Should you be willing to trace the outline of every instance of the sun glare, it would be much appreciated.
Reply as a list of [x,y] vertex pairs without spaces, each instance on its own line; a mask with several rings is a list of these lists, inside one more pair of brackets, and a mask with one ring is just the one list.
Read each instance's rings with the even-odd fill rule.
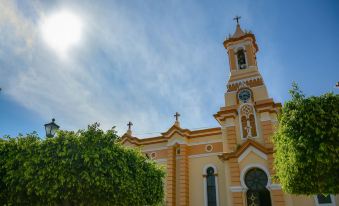
[[64,56],[70,48],[78,43],[81,39],[82,23],[79,17],[69,11],[64,10],[55,13],[49,16],[43,20],[41,25],[42,33],[43,38],[47,44],[61,55]]

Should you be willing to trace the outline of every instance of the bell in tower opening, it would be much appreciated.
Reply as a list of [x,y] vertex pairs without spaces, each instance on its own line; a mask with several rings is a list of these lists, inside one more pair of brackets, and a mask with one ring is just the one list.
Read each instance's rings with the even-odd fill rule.
[[246,63],[246,61],[245,54],[243,49],[241,49],[237,52],[238,68],[241,69],[245,69],[247,68]]

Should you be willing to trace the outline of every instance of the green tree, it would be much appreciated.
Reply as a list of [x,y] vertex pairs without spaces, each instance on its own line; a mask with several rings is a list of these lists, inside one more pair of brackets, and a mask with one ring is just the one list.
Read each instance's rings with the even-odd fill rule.
[[294,82],[291,92],[292,99],[284,104],[279,120],[279,126],[277,131],[273,137],[275,145],[275,165],[276,175],[284,191],[294,194],[304,194],[308,195],[315,194],[339,194],[339,96],[332,93],[328,93],[318,97],[314,96],[306,98]]
[[164,197],[163,180],[165,173],[156,163],[147,159],[140,151],[122,146],[119,142],[119,138],[114,130],[102,131],[97,123],[89,126],[87,130],[81,130],[77,132],[67,131],[59,131],[56,138],[40,139],[36,133],[14,138],[7,137],[0,140],[0,205],[112,205],[156,205],[162,202]]

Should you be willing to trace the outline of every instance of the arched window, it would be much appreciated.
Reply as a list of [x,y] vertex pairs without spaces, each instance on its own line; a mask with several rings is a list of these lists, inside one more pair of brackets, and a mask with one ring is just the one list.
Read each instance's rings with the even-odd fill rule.
[[245,69],[247,68],[246,64],[246,60],[245,53],[243,49],[241,49],[237,51],[237,55],[238,67],[240,69]]
[[256,127],[255,114],[253,106],[249,104],[244,104],[240,109],[240,114],[241,128],[242,138],[255,137],[257,136],[257,131]]
[[207,184],[206,183],[207,189],[206,187],[207,195],[207,205],[210,206],[217,206],[216,195],[216,185],[215,176],[215,172],[213,167],[209,167],[206,172],[207,172],[206,180]]
[[217,169],[214,165],[209,165],[211,164],[207,165],[203,168],[204,186],[204,200],[205,206],[219,206],[218,186],[218,182]]
[[262,170],[258,168],[253,168],[247,172],[244,179],[245,179],[245,183],[248,188],[246,195],[247,195],[247,205],[250,206],[271,206],[271,202],[270,193],[266,186],[268,182],[268,178],[265,172]]

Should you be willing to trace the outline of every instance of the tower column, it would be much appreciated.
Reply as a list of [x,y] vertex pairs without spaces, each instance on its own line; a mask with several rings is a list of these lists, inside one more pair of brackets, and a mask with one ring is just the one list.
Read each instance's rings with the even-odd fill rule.
[[174,146],[169,146],[167,150],[167,177],[166,181],[167,185],[166,190],[167,190],[166,195],[167,193],[166,200],[167,206],[175,206],[176,204],[176,147]]
[[179,193],[180,191],[179,198],[179,205],[184,206],[190,205],[189,204],[189,179],[188,175],[189,171],[188,162],[188,146],[183,144],[182,144],[179,146],[180,150],[180,156],[178,168],[180,170],[179,173]]
[[[228,160],[230,174],[231,180],[231,186],[239,186],[241,185],[240,180],[240,168],[236,158],[232,158]],[[244,200],[245,194],[241,191],[236,191],[238,192],[233,192],[231,193],[232,203],[233,206],[243,206],[244,204]]]

